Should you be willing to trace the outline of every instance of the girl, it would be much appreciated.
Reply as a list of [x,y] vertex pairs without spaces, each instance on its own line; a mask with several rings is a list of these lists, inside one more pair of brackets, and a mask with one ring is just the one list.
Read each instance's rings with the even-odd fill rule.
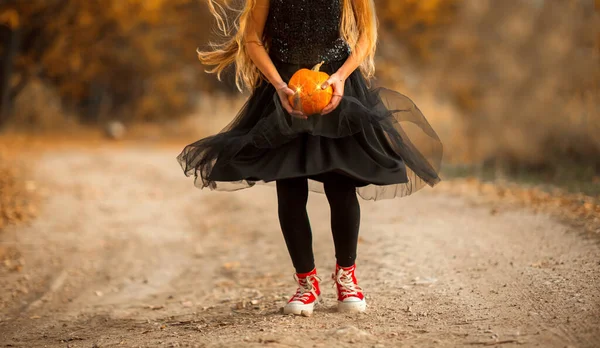
[[[336,284],[339,311],[365,311],[366,305],[364,293],[357,283],[355,268],[360,215],[357,193],[364,199],[376,200],[409,195],[426,184],[432,186],[440,181],[438,174],[442,151],[439,139],[419,110],[406,96],[384,88],[372,88],[366,83],[373,77],[375,48],[377,40],[377,23],[373,0],[248,0],[234,22],[228,25],[225,8],[214,0],[209,0],[209,7],[226,39],[224,43],[213,46],[213,50],[197,52],[202,63],[215,67],[209,71],[219,74],[229,65],[235,64],[237,87],[251,90],[251,95],[232,123],[220,133],[188,145],[177,158],[187,176],[195,175],[197,187],[221,190],[233,190],[252,186],[256,183],[276,182],[280,225],[295,270],[298,289],[284,308],[284,313],[311,313],[321,294],[313,256],[311,230],[306,208],[309,190],[325,193],[331,207],[331,225],[337,263],[332,277]],[[291,106],[287,97],[296,94],[286,83],[299,68],[309,68],[324,61],[321,70],[331,75],[321,88],[333,87],[333,99],[320,114],[307,115]],[[406,126],[400,126],[401,120],[411,122]]]

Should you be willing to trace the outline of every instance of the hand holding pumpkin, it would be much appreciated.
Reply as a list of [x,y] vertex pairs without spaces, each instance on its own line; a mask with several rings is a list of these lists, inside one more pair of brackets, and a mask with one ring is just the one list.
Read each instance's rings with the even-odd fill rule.
[[287,84],[283,83],[281,86],[277,87],[277,93],[280,100],[283,108],[289,113],[293,116],[303,118],[307,118],[302,112],[298,110],[294,110],[289,101],[289,98],[291,98],[296,94],[293,90],[289,88]]
[[332,98],[328,105],[322,110],[321,114],[324,115],[329,113],[336,109],[339,105],[341,101],[344,94],[344,90],[345,82],[343,78],[335,73],[329,77],[325,83],[323,83],[321,87],[324,89],[328,88],[332,88],[333,92],[332,94]]
[[305,116],[322,113],[323,109],[331,102],[332,98],[333,90],[331,86],[323,88],[323,84],[331,77],[327,73],[319,71],[323,62],[314,66],[311,70],[307,69],[300,69],[290,78],[289,85],[294,94],[288,97],[290,103],[295,110],[300,110]]

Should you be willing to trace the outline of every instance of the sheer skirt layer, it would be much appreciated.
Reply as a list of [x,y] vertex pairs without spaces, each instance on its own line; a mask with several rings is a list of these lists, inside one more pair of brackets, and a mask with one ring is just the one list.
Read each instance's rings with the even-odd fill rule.
[[[417,106],[406,95],[384,88],[370,88],[357,70],[346,80],[344,95],[339,107],[328,115],[313,115],[306,119],[292,117],[283,108],[272,85],[265,83],[257,87],[232,122],[221,132],[188,145],[177,158],[186,175],[195,177],[196,186],[202,188],[207,187],[217,190],[235,190],[250,187],[258,183],[266,183],[285,178],[306,177],[310,179],[310,190],[323,193],[322,183],[330,173],[346,174],[355,181],[358,194],[365,199],[378,200],[410,195],[426,185],[433,186],[440,181],[439,172],[443,150],[440,140]],[[306,66],[302,66],[276,62],[277,67],[284,80],[288,80],[295,71]],[[323,66],[320,70],[330,73],[335,72],[343,62],[333,62]]]

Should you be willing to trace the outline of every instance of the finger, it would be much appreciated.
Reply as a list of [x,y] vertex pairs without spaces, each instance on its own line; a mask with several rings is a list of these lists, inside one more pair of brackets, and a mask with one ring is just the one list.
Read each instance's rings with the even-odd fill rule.
[[292,110],[292,112],[290,113],[292,116],[300,118],[305,119],[308,117],[305,115],[300,111],[296,110]]
[[297,94],[292,94],[294,95],[290,95],[293,97],[291,101],[290,100],[289,98],[286,98],[286,102],[288,102],[288,103],[294,111],[299,111],[300,113],[300,110],[298,110],[301,105],[300,100],[300,96]]
[[329,79],[325,81],[321,86],[322,89],[326,89],[331,85],[333,84],[333,81],[330,79]]
[[292,114],[294,111],[291,106],[287,103],[282,103],[283,108],[289,113]]
[[282,105],[287,112],[291,115],[295,117],[303,118],[307,118],[302,112],[293,108],[287,100],[283,101],[282,100]]
[[291,114],[295,111],[293,107],[286,98],[281,98],[280,100],[283,107],[287,112]]
[[291,96],[295,95],[296,93],[295,91],[288,87],[284,89],[283,90],[283,91],[286,95]]
[[325,108],[321,113],[322,115],[326,115],[332,112],[335,108],[336,107],[331,104]]
[[330,112],[334,110],[335,107],[331,104],[329,104],[321,113],[322,115],[326,115],[330,113]]
[[330,111],[334,109],[340,104],[341,100],[342,97],[340,95],[334,94],[330,102],[326,107],[326,109],[328,109]]
[[336,95],[334,97],[333,95],[331,102],[325,107],[321,113],[323,115],[325,115],[336,109],[339,105],[341,101],[341,97]]

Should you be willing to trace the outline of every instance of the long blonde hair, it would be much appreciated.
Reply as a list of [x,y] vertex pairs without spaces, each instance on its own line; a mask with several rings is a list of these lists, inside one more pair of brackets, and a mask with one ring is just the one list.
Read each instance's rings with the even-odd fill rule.
[[[216,0],[208,0],[209,10],[216,19],[218,29],[225,38],[223,43],[211,43],[212,51],[197,51],[199,59],[204,64],[213,67],[206,72],[216,73],[220,80],[223,71],[231,64],[235,64],[235,77],[236,85],[241,92],[245,88],[253,90],[263,77],[261,73],[251,60],[245,48],[244,35],[248,21],[256,4],[256,0],[246,0],[242,10],[235,9],[225,1],[221,4]],[[366,52],[357,52],[363,60],[359,68],[361,72],[366,79],[373,77],[375,69],[374,61],[377,39],[377,22],[373,0],[343,0],[342,18],[340,29],[341,36],[350,46],[353,52],[358,50],[357,42],[361,36],[367,41]],[[237,13],[232,22],[228,17],[228,10]],[[264,36],[263,43],[268,42]]]

